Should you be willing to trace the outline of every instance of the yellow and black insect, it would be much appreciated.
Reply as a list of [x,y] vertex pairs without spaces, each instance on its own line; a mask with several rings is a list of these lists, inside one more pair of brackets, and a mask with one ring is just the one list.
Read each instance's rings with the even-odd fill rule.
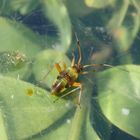
[[[71,66],[70,67],[66,67],[66,65],[64,62],[63,67],[64,67],[63,71],[61,67],[58,62],[57,64],[56,62],[55,66],[56,68],[59,73],[59,74],[56,79],[52,86],[51,90],[51,94],[55,95],[62,98],[70,94],[74,91],[76,90],[73,90],[67,93],[63,92],[66,88],[67,89],[71,87],[75,87],[78,91],[78,89],[81,90],[77,93],[79,93],[77,104],[80,105],[81,96],[82,92],[82,88],[83,88],[81,83],[79,82],[77,82],[77,80],[80,75],[84,75],[88,73],[89,72],[84,70],[86,69],[84,68],[97,66],[100,67],[112,67],[111,65],[105,64],[94,64],[82,65],[81,62],[82,58],[80,44],[79,40],[76,34],[75,35],[77,40],[77,44],[79,55],[78,61],[76,63],[75,61],[75,57],[73,53],[73,58],[71,64]],[[64,93],[63,95],[61,94]]]

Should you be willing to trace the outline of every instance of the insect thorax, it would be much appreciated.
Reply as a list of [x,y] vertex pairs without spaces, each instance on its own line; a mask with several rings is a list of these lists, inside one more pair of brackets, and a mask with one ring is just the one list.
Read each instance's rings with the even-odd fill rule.
[[78,78],[78,74],[76,68],[74,67],[69,67],[67,70],[67,72],[72,81],[74,81]]

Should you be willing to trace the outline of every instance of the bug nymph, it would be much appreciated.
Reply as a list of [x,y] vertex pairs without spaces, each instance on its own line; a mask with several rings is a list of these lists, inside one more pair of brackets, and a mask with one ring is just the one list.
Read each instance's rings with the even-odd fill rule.
[[55,65],[55,66],[57,69],[58,70],[59,68],[59,76],[58,74],[57,78],[52,86],[52,90],[51,93],[56,95],[59,96],[65,89],[75,85],[77,87],[79,87],[80,82],[79,84],[76,84],[75,80],[76,81],[78,78],[79,75],[82,71],[82,67],[80,64],[79,66],[75,64],[76,65],[74,65],[70,67],[66,68],[65,67],[63,71],[60,71],[60,66],[57,62]]
[[[58,96],[61,98],[62,98],[68,95],[73,93],[74,91],[79,89],[80,91],[76,93],[79,93],[77,104],[80,105],[80,102],[82,90],[82,84],[78,82],[76,82],[79,76],[79,75],[83,75],[89,73],[86,71],[84,71],[85,68],[90,67],[99,66],[112,67],[111,65],[105,64],[93,64],[85,65],[81,65],[81,61],[82,57],[81,54],[80,43],[78,39],[76,34],[75,34],[77,41],[77,46],[79,54],[78,62],[76,64],[75,61],[75,57],[73,53],[73,58],[71,64],[71,66],[70,67],[66,67],[66,65],[67,64],[63,63],[63,71],[61,67],[58,62],[57,64],[56,62],[55,66],[56,68],[59,73],[59,74],[56,79],[52,86],[51,90],[51,94]],[[75,89],[66,93],[62,92],[65,90],[71,87],[75,87]]]

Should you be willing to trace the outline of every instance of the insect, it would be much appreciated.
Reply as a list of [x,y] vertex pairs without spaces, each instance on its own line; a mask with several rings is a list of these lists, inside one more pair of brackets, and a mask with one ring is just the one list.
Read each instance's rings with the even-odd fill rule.
[[74,54],[73,53],[72,63],[71,61],[71,66],[69,67],[68,68],[64,62],[63,67],[64,67],[63,71],[61,67],[58,62],[57,64],[56,62],[55,66],[59,74],[56,79],[52,86],[51,90],[51,94],[58,96],[60,96],[60,98],[62,98],[70,94],[75,91],[75,90],[73,90],[69,92],[62,95],[61,95],[65,89],[67,89],[71,87],[75,87],[76,90],[78,90],[79,88],[79,90],[78,94],[79,93],[78,97],[77,104],[80,105],[81,96],[83,87],[82,84],[83,83],[77,82],[78,77],[81,75],[89,74],[87,73],[89,72],[84,70],[88,67],[92,67],[96,66],[101,67],[113,67],[113,66],[106,64],[94,64],[82,65],[81,63],[82,57],[81,53],[80,42],[75,32],[76,39],[77,41],[77,45],[79,56],[78,61],[76,62]]

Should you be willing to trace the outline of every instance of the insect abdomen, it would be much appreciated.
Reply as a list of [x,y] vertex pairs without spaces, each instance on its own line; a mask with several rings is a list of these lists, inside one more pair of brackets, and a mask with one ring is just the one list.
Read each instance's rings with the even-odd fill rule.
[[75,68],[71,67],[69,67],[66,71],[62,71],[59,76],[58,76],[56,81],[55,82],[52,87],[52,92],[51,93],[58,96],[66,89],[64,88],[71,87],[77,78],[78,77],[78,73],[77,73]]
[[62,79],[56,80],[52,87],[52,89],[51,93],[55,95],[59,95],[59,93],[61,93],[65,88],[67,84],[67,80],[63,78]]

